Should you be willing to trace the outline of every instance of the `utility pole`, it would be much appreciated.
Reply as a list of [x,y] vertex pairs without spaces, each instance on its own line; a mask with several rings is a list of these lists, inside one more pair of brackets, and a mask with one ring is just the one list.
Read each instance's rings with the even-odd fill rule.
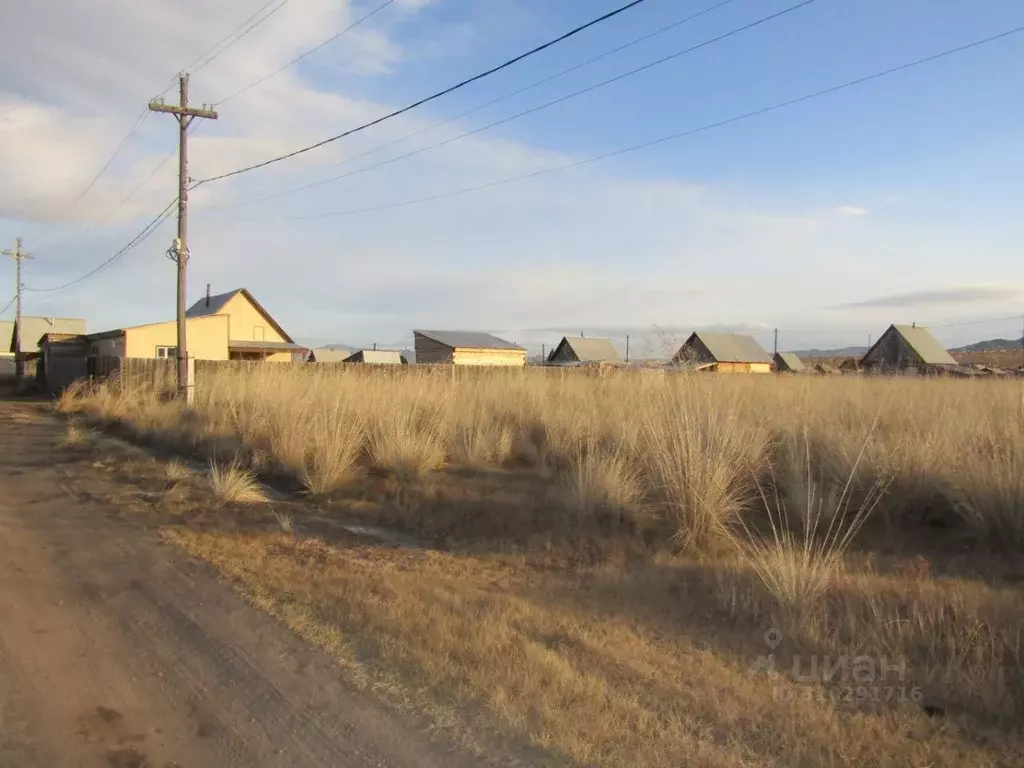
[[630,336],[627,334],[625,338],[626,343],[625,350],[625,363],[628,365],[630,361]]
[[14,258],[16,263],[16,316],[15,331],[12,339],[14,346],[16,373],[16,378],[19,384],[24,377],[24,358],[21,346],[21,336],[23,332],[22,323],[22,295],[23,291],[22,272],[22,262],[26,259],[33,259],[34,255],[22,251],[22,240],[19,236],[16,240],[14,249],[3,250],[3,254]]
[[176,354],[178,394],[188,403],[192,402],[194,391],[188,357],[186,327],[186,290],[187,264],[189,256],[187,236],[187,201],[189,180],[188,176],[187,153],[188,129],[194,118],[217,119],[217,113],[206,105],[199,108],[188,107],[188,73],[180,73],[179,78],[180,101],[178,106],[164,104],[161,98],[149,102],[149,110],[173,114],[179,123],[179,181],[177,237],[170,253],[177,266],[177,345]]
[[776,327],[774,330],[773,354],[773,356],[778,354],[778,330]]

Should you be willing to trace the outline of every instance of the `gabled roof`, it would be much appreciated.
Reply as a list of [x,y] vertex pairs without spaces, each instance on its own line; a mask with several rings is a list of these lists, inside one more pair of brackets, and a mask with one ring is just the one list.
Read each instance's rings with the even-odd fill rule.
[[601,338],[563,337],[558,346],[549,354],[548,361],[554,360],[559,351],[566,344],[572,351],[579,362],[596,362],[621,363],[622,359],[608,338]]
[[716,362],[745,363],[768,363],[772,361],[769,355],[752,337],[740,334],[708,332],[694,332],[684,345],[688,347],[695,338],[703,344]]
[[956,361],[949,353],[932,335],[928,329],[920,326],[897,325],[893,324],[867,352],[862,359],[866,359],[883,341],[892,332],[898,334],[924,365],[957,365]]
[[371,350],[360,350],[347,357],[344,362],[359,363],[386,364],[402,364],[404,361],[401,353],[395,350]]
[[778,368],[790,371],[799,372],[806,370],[805,366],[796,353],[792,352],[777,352],[774,359]]
[[30,353],[39,351],[38,343],[42,336],[48,333],[55,333],[81,335],[86,332],[86,321],[82,319],[28,316],[22,316],[22,326],[18,335],[21,349],[15,350],[14,345],[15,321],[0,321],[0,352],[13,352]]
[[486,349],[525,350],[521,347],[487,333],[467,331],[446,331],[414,330],[414,335],[419,335],[430,339],[451,348]]
[[345,361],[352,353],[352,349],[330,348],[324,347],[311,350],[311,357],[314,362],[326,363],[341,362]]
[[198,317],[219,314],[231,299],[240,294],[246,298],[251,304],[278,333],[289,343],[295,342],[253,296],[247,289],[242,288],[225,293],[204,297],[192,305],[186,312],[186,317]]
[[957,365],[956,361],[949,353],[934,337],[926,328],[917,326],[896,325],[892,326],[903,338],[908,345],[921,359],[925,364],[938,365]]

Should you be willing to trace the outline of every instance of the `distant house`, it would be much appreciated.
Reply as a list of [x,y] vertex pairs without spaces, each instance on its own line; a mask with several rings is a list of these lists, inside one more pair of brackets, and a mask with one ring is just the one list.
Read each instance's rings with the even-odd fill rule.
[[802,373],[806,371],[806,367],[797,354],[792,352],[778,352],[773,357],[776,372],[798,373]]
[[512,343],[486,333],[479,332],[414,330],[415,357],[417,364],[445,363],[457,365],[478,366],[525,366],[527,350]]
[[31,316],[22,316],[22,329],[17,328],[17,321],[0,321],[0,355],[12,356],[18,353],[28,356],[37,355],[41,350],[38,342],[46,334],[59,334],[80,335],[86,332],[86,321],[82,319]]
[[350,355],[354,352],[350,349],[344,348],[332,348],[324,347],[310,350],[306,359],[307,362],[316,363],[332,363],[345,362]]
[[357,351],[345,358],[343,362],[348,363],[360,363],[386,365],[401,365],[407,362],[400,352],[393,350],[384,350],[366,349]]
[[[186,318],[193,319],[215,316],[227,318],[227,355],[230,360],[253,360],[273,362],[292,362],[294,352],[306,352],[305,347],[296,343],[247,289],[242,288],[218,295],[207,295],[187,310]],[[189,338],[190,354],[200,359],[198,354],[191,351],[193,341]]]
[[926,328],[913,325],[891,325],[867,352],[860,361],[861,367],[869,370],[922,371],[951,370],[957,366],[957,362]]
[[729,333],[694,332],[687,340],[673,358],[673,365],[691,367],[697,370],[725,373],[771,373],[771,357],[751,336]]
[[554,348],[548,356],[546,362],[550,364],[598,363],[619,364],[623,362],[621,357],[608,338],[563,337],[559,344]]

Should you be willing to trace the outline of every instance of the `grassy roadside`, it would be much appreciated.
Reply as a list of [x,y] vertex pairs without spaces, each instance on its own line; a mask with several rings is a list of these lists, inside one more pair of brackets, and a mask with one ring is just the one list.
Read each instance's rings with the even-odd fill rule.
[[[766,650],[762,637],[773,616],[760,614],[735,573],[674,562],[634,569],[627,578],[618,567],[607,566],[574,574],[523,558],[336,545],[286,534],[255,535],[175,529],[166,535],[188,552],[215,565],[264,608],[284,620],[300,635],[323,645],[366,681],[417,691],[427,690],[441,714],[454,702],[487,713],[481,725],[497,725],[505,734],[561,754],[574,764],[612,766],[876,765],[995,766],[1024,751],[1020,738],[979,713],[930,718],[914,702],[876,702],[875,686],[859,704],[828,703],[829,687],[797,684],[785,676],[754,673],[750,668]],[[887,687],[910,690],[923,683],[926,697],[941,683],[919,664],[927,657],[921,653],[908,663],[907,678]],[[1020,610],[1020,597],[994,594],[981,587],[954,585],[949,591],[973,589],[975,601],[1006,601],[1003,610]],[[779,660],[812,642],[805,631],[784,641]],[[880,578],[879,589],[908,590],[894,579]],[[966,700],[963,706],[984,709],[983,702]]]
[[[1008,765],[1024,763],[1024,721],[1023,572],[1014,548],[1024,530],[1024,425],[1019,385],[990,382],[773,381],[572,379],[484,376],[458,383],[417,374],[404,378],[357,374],[329,376],[291,367],[241,369],[208,382],[193,411],[149,394],[102,389],[65,398],[62,409],[95,426],[115,424],[142,439],[211,463],[208,473],[170,481],[162,507],[191,506],[165,533],[171,541],[220,569],[260,606],[333,653],[353,680],[377,688],[465,734],[491,728],[581,766]],[[405,526],[438,547],[421,551],[372,546],[337,533],[337,521],[353,518]],[[306,497],[280,509],[253,486],[254,473],[288,478]],[[81,442],[81,427],[73,425],[64,441]]]

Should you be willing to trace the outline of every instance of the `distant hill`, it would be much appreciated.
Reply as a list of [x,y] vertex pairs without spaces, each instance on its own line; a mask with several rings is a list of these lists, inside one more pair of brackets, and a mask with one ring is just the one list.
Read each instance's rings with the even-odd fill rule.
[[827,358],[850,357],[862,357],[867,351],[867,347],[859,346],[853,346],[844,348],[828,349],[819,349],[799,350],[795,352],[800,358]]
[[989,351],[1016,351],[1021,349],[1024,340],[993,339],[979,342],[948,350],[954,353],[988,352]]

